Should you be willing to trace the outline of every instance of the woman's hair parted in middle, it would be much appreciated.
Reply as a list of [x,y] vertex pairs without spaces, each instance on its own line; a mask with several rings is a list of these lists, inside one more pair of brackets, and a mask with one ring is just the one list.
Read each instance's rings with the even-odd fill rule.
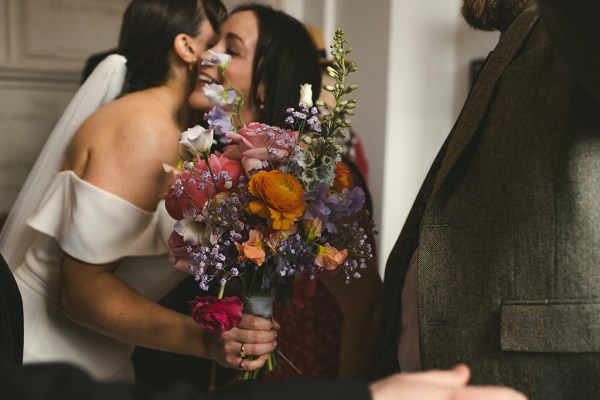
[[[251,93],[249,93],[249,101],[255,106],[263,105],[257,108],[260,114],[258,120],[266,124],[284,126],[287,108],[298,106],[300,85],[306,83],[311,84],[313,89],[313,101],[319,96],[321,82],[321,72],[319,62],[319,54],[309,33],[301,22],[286,13],[276,10],[269,6],[257,4],[245,4],[234,9],[231,14],[243,11],[253,11],[257,17],[259,26],[259,34],[253,64]],[[261,82],[265,88],[264,103],[259,101],[258,88]]]

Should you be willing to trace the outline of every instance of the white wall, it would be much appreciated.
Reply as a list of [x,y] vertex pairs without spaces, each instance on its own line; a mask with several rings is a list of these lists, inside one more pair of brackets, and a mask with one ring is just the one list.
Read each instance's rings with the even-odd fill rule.
[[[375,220],[380,233],[385,214],[384,203],[384,178],[386,146],[388,146],[388,134],[390,126],[386,116],[388,112],[387,102],[394,89],[389,83],[389,77],[392,70],[388,50],[390,46],[390,33],[392,28],[389,17],[389,11],[392,1],[388,0],[367,1],[357,0],[338,1],[335,11],[336,26],[344,29],[353,51],[349,57],[358,65],[358,70],[351,78],[351,82],[358,83],[359,89],[352,94],[358,99],[357,113],[353,119],[353,125],[365,144],[366,153],[370,164],[369,185],[373,199]],[[387,253],[382,252],[382,234],[378,239],[378,252],[381,260],[387,258]]]
[[388,90],[386,116],[387,129],[385,134],[383,176],[383,198],[380,243],[380,270],[384,268],[386,259],[394,244],[431,163],[443,141],[452,128],[468,92],[469,63],[474,58],[485,57],[497,39],[497,34],[484,34],[469,30],[460,16],[460,0],[442,1],[405,0],[391,2],[390,14]]

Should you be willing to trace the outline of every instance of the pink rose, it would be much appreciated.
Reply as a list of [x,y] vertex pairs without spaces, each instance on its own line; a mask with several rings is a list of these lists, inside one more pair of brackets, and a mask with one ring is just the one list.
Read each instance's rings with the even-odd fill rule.
[[[227,157],[223,154],[218,153],[216,154],[212,154],[209,158],[209,162],[213,172],[216,175],[222,172],[226,172],[231,179],[231,185],[228,185],[225,180],[221,179],[217,180],[217,187],[219,192],[232,192],[237,186],[239,178],[244,172],[242,165],[239,160],[234,159]],[[203,160],[202,163],[206,169],[206,164]]]
[[198,296],[194,300],[190,302],[190,312],[195,322],[204,327],[209,332],[221,332],[228,331],[239,325],[242,319],[243,301],[236,296],[228,297],[221,299],[211,296],[202,297]]
[[[226,192],[234,190],[237,185],[239,177],[243,173],[243,169],[239,161],[230,159],[220,154],[211,154],[209,158],[209,162],[211,169],[213,175],[217,181],[217,190],[215,190],[213,180],[210,176],[209,170],[206,161],[202,160],[197,160],[193,168],[175,176],[175,180],[169,189],[165,197],[165,206],[170,216],[177,220],[182,220],[186,211],[201,211],[207,201],[219,192]],[[226,172],[228,177],[227,180],[218,176],[222,172]]]
[[[240,160],[246,172],[256,169],[262,169],[262,162],[267,160],[276,159],[282,159],[289,156],[290,152],[289,144],[294,143],[295,139],[294,133],[289,130],[283,130],[264,124],[253,122],[235,132],[229,132],[225,135],[235,143],[225,147],[223,155],[233,159]],[[271,155],[267,148],[271,149]]]

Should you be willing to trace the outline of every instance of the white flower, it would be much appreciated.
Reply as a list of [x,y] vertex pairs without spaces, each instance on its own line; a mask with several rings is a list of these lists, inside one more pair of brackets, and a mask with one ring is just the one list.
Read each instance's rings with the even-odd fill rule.
[[227,54],[214,52],[208,49],[208,53],[211,55],[211,59],[202,61],[202,65],[213,66],[218,66],[223,69],[226,69],[231,59],[231,56]]
[[216,84],[208,84],[203,87],[204,94],[211,103],[220,107],[233,104],[236,98],[236,94],[234,90],[229,90],[225,89],[222,85]]
[[213,131],[209,129],[204,128],[199,125],[190,128],[180,135],[179,143],[185,145],[188,151],[189,151],[194,155],[199,154],[197,153],[203,154],[207,153],[210,149],[213,143]]
[[181,235],[186,243],[193,245],[197,245],[199,244],[206,245],[210,244],[210,230],[208,224],[198,219],[203,219],[201,218],[196,218],[192,212],[184,212],[184,219],[177,221],[174,226],[174,231]]
[[300,100],[299,102],[304,104],[309,108],[313,106],[312,97],[312,85],[310,84],[304,84],[300,85]]

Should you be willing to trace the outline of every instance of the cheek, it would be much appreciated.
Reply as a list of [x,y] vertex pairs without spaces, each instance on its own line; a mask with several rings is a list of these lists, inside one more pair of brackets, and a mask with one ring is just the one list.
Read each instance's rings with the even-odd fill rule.
[[251,62],[240,62],[234,63],[232,62],[229,67],[226,73],[231,82],[236,88],[240,90],[244,93],[244,97],[248,97],[247,96],[250,90],[252,74],[252,66]]

